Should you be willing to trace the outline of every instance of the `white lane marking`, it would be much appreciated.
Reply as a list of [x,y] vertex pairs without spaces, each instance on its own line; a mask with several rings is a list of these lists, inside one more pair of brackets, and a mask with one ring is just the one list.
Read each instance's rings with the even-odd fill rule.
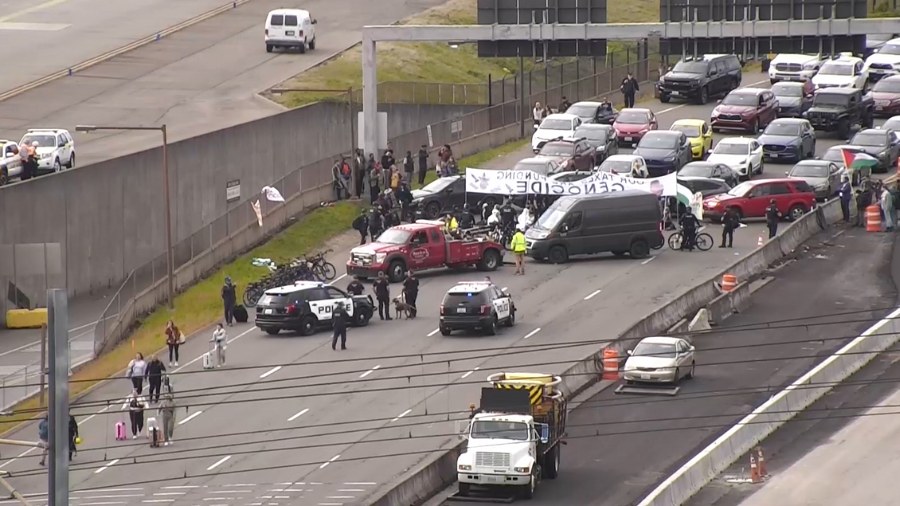
[[247,487],[254,487],[258,486],[255,484],[243,483],[240,483],[236,484],[226,484],[222,486],[225,487],[238,488]]
[[286,489],[276,489],[268,490],[268,492],[280,493],[287,492],[302,492],[305,490],[303,489],[284,488]]
[[602,290],[598,289],[586,296],[584,298],[585,301],[589,300],[602,292]]
[[301,416],[309,411],[309,407],[301,411],[290,417],[287,421],[291,422],[295,420]]
[[524,339],[527,339],[540,332],[541,328],[538,328],[530,332],[525,336],[524,335]]
[[365,489],[339,489],[336,491],[341,492],[365,492]]
[[94,471],[94,474],[98,474],[104,471],[110,467],[116,464],[121,459],[114,459],[102,467]]
[[330,463],[335,461],[340,458],[340,454],[338,454],[330,459],[329,461],[324,463],[319,466],[319,469],[323,469],[329,465]]
[[159,493],[154,493],[153,496],[173,496],[184,495],[187,493],[185,492],[157,492]]
[[183,485],[179,486],[169,486],[161,487],[164,489],[193,489],[200,488],[200,486],[192,485]]
[[439,329],[434,329],[434,330],[430,332],[427,336],[428,337],[434,336],[436,334],[441,330]]
[[[176,373],[202,360],[203,356],[201,353],[201,355],[181,366],[171,372]],[[250,328],[239,334],[233,338],[227,340],[226,343],[230,344],[246,335],[257,328],[254,326]]]
[[369,486],[378,484],[375,482],[346,482],[342,483],[345,485],[349,485],[353,486],[354,485],[358,486],[369,485]]
[[[125,502],[89,502],[85,503],[81,503],[82,506],[98,506],[117,505],[121,505],[128,504]],[[17,501],[13,501],[17,503],[19,502]]]
[[182,425],[189,422],[190,421],[202,414],[204,412],[201,410],[198,411],[190,415],[178,423],[178,425]]
[[117,495],[109,495],[89,496],[85,497],[86,500],[107,499],[121,498],[138,497],[144,497],[144,494],[121,494]]
[[337,503],[329,502],[327,503],[318,503],[318,506],[342,506],[345,504],[343,503]]
[[507,291],[508,289],[508,287],[502,287],[501,290],[503,291]]
[[376,365],[371,369],[363,373],[359,376],[360,379],[364,378],[368,376],[377,370],[380,369],[381,365]]
[[466,378],[472,374],[480,369],[480,367],[475,367],[474,369],[468,372],[461,376],[461,379],[465,379]]
[[266,378],[271,375],[282,369],[282,366],[276,366],[271,369],[260,375],[259,378],[262,379]]
[[327,496],[327,499],[352,499],[356,496]]
[[652,256],[640,263],[643,265],[646,265],[654,260],[655,260],[656,256]]
[[0,465],[0,469],[7,466],[15,461],[19,458],[23,457],[31,453],[37,449],[36,447],[32,447],[25,450],[14,458],[11,459],[1,464]]
[[392,418],[392,422],[396,422],[397,421],[401,418],[405,416],[411,412],[411,409],[408,409],[402,413],[393,419]]
[[330,282],[333,283],[339,281],[346,277],[348,275],[345,273],[337,277],[333,280]]
[[222,458],[207,468],[207,471],[211,471],[218,467],[232,458],[231,457],[230,455]]
[[146,499],[148,500],[143,500],[140,502],[145,503],[170,503],[175,501],[175,499]]
[[250,493],[253,491],[251,490],[221,490],[217,491],[209,492],[212,494],[245,494]]
[[142,491],[145,489],[142,487],[138,488],[110,488],[102,489],[80,490],[75,490],[72,492],[102,493],[109,492],[119,492],[138,491]]

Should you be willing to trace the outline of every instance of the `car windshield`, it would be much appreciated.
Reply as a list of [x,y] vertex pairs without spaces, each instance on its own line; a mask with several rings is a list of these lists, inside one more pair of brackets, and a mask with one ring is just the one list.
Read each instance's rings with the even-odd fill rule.
[[595,113],[597,110],[597,106],[591,105],[580,104],[576,104],[569,107],[565,112],[583,118],[593,118]]
[[573,156],[574,152],[574,145],[566,143],[549,143],[544,145],[540,151],[540,155],[548,156],[565,157]]
[[606,142],[609,136],[608,133],[610,132],[606,129],[592,128],[585,128],[576,130],[574,137],[580,138],[582,137],[591,141],[600,142]]
[[546,230],[553,230],[562,220],[567,215],[568,208],[552,207],[541,215],[536,224],[537,227]]
[[799,86],[794,83],[777,83],[772,86],[771,90],[776,96],[789,97],[801,97],[803,94],[803,86]]
[[824,93],[817,93],[814,98],[814,106],[823,106],[846,107],[850,98],[847,95]]
[[552,166],[548,167],[548,163],[546,162],[536,160],[534,161],[523,161],[517,162],[513,168],[513,170],[522,171],[531,171],[541,173],[545,173],[549,171]]
[[572,122],[568,120],[562,119],[554,119],[548,118],[543,121],[540,126],[540,129],[555,130],[568,130],[572,128]]
[[280,293],[277,294],[265,293],[259,300],[257,304],[259,306],[283,306],[288,304],[291,298],[290,294],[286,294]]
[[22,140],[21,145],[28,145],[37,142],[39,147],[56,147],[56,141],[55,136],[51,135],[29,134],[24,136]]
[[825,63],[819,70],[818,74],[825,75],[848,76],[854,75],[854,64],[830,62],[831,63]]
[[900,55],[900,45],[894,44],[885,44],[878,52],[878,54],[896,55]]
[[873,92],[892,93],[900,93],[900,81],[896,80],[888,79],[882,79],[875,84],[872,90]]
[[677,138],[671,135],[647,134],[641,140],[638,145],[639,148],[660,149],[674,149],[677,144]]
[[411,236],[410,232],[398,229],[388,229],[379,236],[376,241],[377,242],[385,244],[406,244]]
[[529,432],[527,424],[519,422],[514,422],[487,420],[476,420],[472,425],[470,433],[470,438],[475,439],[504,439],[521,441],[525,441],[529,440]]
[[436,193],[442,191],[451,185],[456,179],[452,177],[447,177],[443,178],[438,178],[422,188],[422,190],[427,192]]
[[633,163],[631,160],[615,160],[607,159],[600,165],[599,170],[603,172],[613,172],[621,174],[630,173]]
[[764,129],[764,134],[779,136],[799,136],[800,130],[800,125],[788,123],[780,123],[776,121],[772,123]]
[[708,63],[704,62],[678,62],[673,69],[674,72],[706,75],[708,67]]
[[730,196],[742,197],[746,195],[754,186],[754,184],[750,182],[744,182],[739,184],[727,192]]
[[713,154],[730,155],[747,155],[749,151],[748,150],[748,146],[745,144],[734,143],[720,142],[714,150]]
[[690,125],[673,125],[670,130],[684,133],[686,136],[691,138],[700,137],[700,129],[698,126]]
[[885,146],[885,137],[880,133],[874,133],[860,132],[854,136],[850,143],[850,144],[860,146],[872,147]]
[[722,101],[722,105],[739,106],[745,106],[756,107],[759,102],[756,94],[746,93],[729,93]]
[[712,171],[712,167],[710,166],[698,164],[688,164],[681,168],[677,173],[682,176],[707,177],[711,176]]
[[674,358],[676,355],[676,348],[674,344],[668,343],[656,343],[642,342],[632,351],[632,356],[645,356],[667,358]]
[[807,177],[824,178],[828,177],[829,173],[828,167],[824,165],[803,164],[793,167],[789,174],[790,176],[799,177]]
[[643,112],[639,111],[630,111],[626,110],[619,113],[618,117],[616,119],[616,123],[629,124],[648,124],[649,120],[647,114]]

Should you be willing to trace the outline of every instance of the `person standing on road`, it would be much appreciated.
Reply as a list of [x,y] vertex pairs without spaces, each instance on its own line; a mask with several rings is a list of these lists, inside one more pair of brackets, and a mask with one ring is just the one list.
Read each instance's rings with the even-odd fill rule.
[[166,335],[166,343],[168,347],[169,359],[168,366],[178,366],[179,356],[179,346],[183,343],[184,337],[181,332],[175,324],[173,320],[169,320],[166,325],[165,333]]
[[389,286],[389,282],[386,277],[384,271],[378,273],[378,277],[374,284],[374,289],[376,297],[378,301],[378,309],[380,320],[392,320],[390,313],[390,307],[389,303],[390,299]]
[[407,277],[404,281],[403,286],[403,290],[406,304],[409,306],[410,314],[410,318],[414,319],[417,314],[416,302],[419,288],[419,280],[415,277],[414,273],[411,269],[407,274]]
[[884,217],[883,223],[885,232],[892,232],[894,229],[894,218],[895,214],[894,211],[893,196],[886,186],[882,186],[880,198],[881,207]]
[[355,296],[359,296],[363,294],[365,290],[364,285],[360,281],[358,276],[354,276],[352,281],[348,284],[347,288],[347,292]]
[[429,153],[428,152],[427,145],[423,144],[418,151],[418,182],[420,186],[424,185],[426,174],[427,174]]
[[70,462],[77,453],[77,444],[79,437],[79,427],[77,421],[74,416],[70,413],[69,417],[68,426],[69,457]]
[[127,370],[127,377],[131,379],[133,388],[139,392],[139,393],[143,391],[143,380],[146,374],[147,365],[141,352],[137,352],[135,358],[130,361]]
[[850,203],[853,193],[849,177],[843,175],[842,179],[842,183],[838,193],[839,197],[843,220],[845,223],[849,223],[850,219]]
[[122,409],[129,409],[129,414],[132,432],[132,439],[137,439],[138,434],[142,432],[144,425],[144,411],[146,407],[146,403],[138,390],[134,390],[127,400]]
[[722,241],[720,245],[720,249],[726,247],[726,238],[727,240],[727,248],[733,248],[733,234],[736,229],[740,227],[741,222],[740,217],[735,208],[729,206],[723,218],[723,224]]
[[775,199],[771,199],[768,206],[765,211],[766,221],[769,234],[768,238],[771,239],[776,236],[779,221],[782,216],[779,210]]
[[384,228],[382,215],[378,209],[372,208],[369,212],[367,222],[371,241],[375,242],[378,236],[382,233]]
[[856,227],[864,227],[866,222],[865,217],[866,208],[867,208],[870,202],[870,194],[866,189],[860,190],[859,189],[855,191],[857,214],[855,224]]
[[225,349],[227,337],[226,331],[221,323],[219,323],[214,331],[213,336],[210,342],[214,343],[216,363],[216,367],[220,367],[225,365]]
[[340,336],[341,350],[346,350],[347,323],[348,317],[343,301],[338,301],[333,311],[332,316],[333,330],[332,349],[336,350],[338,339]]
[[225,321],[229,327],[233,325],[233,313],[236,302],[236,288],[231,279],[230,276],[226,276],[221,292],[221,297],[223,301]]
[[368,232],[369,224],[365,208],[360,211],[360,215],[356,217],[352,223],[353,229],[359,232],[360,236],[360,245],[365,245]]
[[624,107],[629,108],[634,107],[636,94],[639,90],[639,85],[637,81],[630,72],[629,72],[620,85],[620,89],[624,98]]
[[149,400],[151,404],[158,403],[161,391],[163,375],[166,370],[165,366],[159,358],[154,356],[147,365],[146,374],[149,386]]
[[39,465],[44,466],[49,447],[49,427],[48,414],[45,413],[39,423],[38,428],[39,442],[42,453]]
[[524,266],[524,257],[527,249],[525,237],[522,226],[518,226],[515,233],[513,235],[510,244],[510,249],[514,253],[516,269],[515,270],[515,275],[525,275]]
[[175,425],[175,404],[174,397],[170,392],[164,395],[158,407],[158,415],[161,421],[164,443],[165,446],[169,446],[173,440],[174,429]]

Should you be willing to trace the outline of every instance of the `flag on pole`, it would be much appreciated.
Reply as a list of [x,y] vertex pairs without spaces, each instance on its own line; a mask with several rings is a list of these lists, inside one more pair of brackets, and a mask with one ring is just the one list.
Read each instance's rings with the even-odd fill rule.
[[879,162],[877,158],[862,152],[854,152],[847,149],[841,149],[841,152],[845,167],[849,170],[857,170],[867,168],[872,169],[878,166]]
[[278,190],[276,188],[269,186],[264,186],[261,191],[261,193],[265,194],[267,200],[274,202],[285,202],[285,200]]

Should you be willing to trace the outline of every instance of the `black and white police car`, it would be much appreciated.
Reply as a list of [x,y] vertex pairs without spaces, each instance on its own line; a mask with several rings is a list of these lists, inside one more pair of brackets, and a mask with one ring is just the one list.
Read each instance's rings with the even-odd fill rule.
[[255,323],[257,327],[271,335],[276,335],[282,330],[296,331],[302,335],[311,335],[318,328],[331,327],[332,313],[338,302],[343,302],[349,317],[349,324],[355,326],[364,326],[368,324],[374,312],[374,304],[370,295],[353,296],[333,286],[318,281],[299,281],[294,284],[275,288],[266,291],[257,303]]
[[439,328],[442,335],[446,336],[455,330],[481,330],[490,335],[495,335],[500,324],[511,327],[515,324],[516,312],[515,304],[508,292],[487,281],[480,282],[462,282],[453,287],[445,294],[440,309],[440,321]]

